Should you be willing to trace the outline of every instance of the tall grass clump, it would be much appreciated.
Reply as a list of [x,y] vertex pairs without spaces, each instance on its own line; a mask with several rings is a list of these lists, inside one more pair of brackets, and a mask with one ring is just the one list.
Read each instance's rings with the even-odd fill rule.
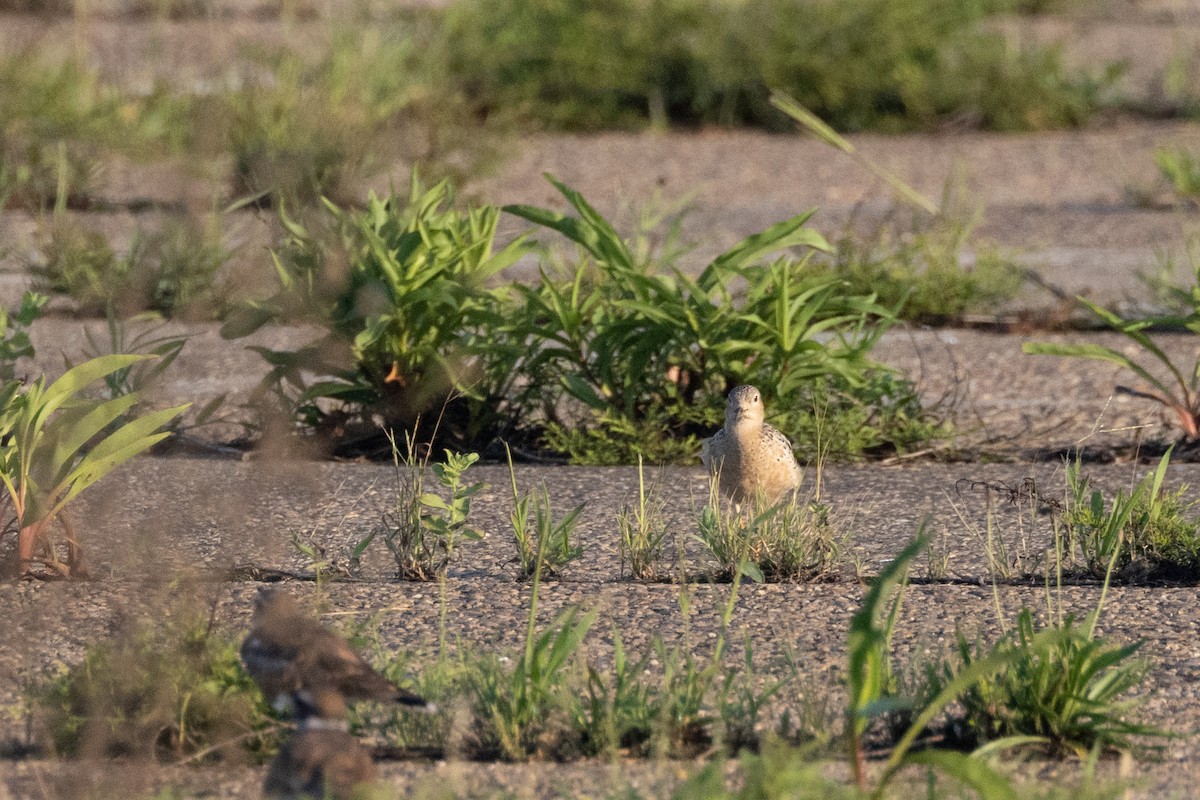
[[530,579],[539,568],[544,577],[554,577],[568,564],[582,556],[584,549],[573,542],[579,518],[586,504],[577,506],[556,519],[552,510],[550,492],[543,483],[540,491],[530,490],[519,493],[511,453],[507,453],[513,503],[510,520],[517,551],[517,571],[519,580]]
[[477,720],[476,743],[482,750],[509,760],[520,760],[534,754],[552,756],[570,746],[572,737],[564,711],[568,707],[570,667],[598,614],[594,611],[583,613],[575,606],[562,611],[551,625],[539,631],[536,624],[540,585],[548,540],[539,538],[531,576],[529,608],[523,649],[507,665],[497,656],[484,656],[472,672],[470,680],[475,715]]
[[[1118,645],[1095,635],[1095,614],[1080,621],[1069,616],[1051,626],[1038,626],[1028,608],[1021,611],[1015,627],[987,652],[1001,656],[1004,666],[977,682],[959,699],[963,709],[962,729],[979,744],[1020,737],[1027,744],[1041,745],[1051,752],[1068,753],[1081,757],[1098,748],[1102,752],[1137,749],[1140,738],[1163,735],[1160,729],[1131,719],[1131,713],[1145,701],[1130,694],[1140,687],[1149,669],[1149,661],[1135,656],[1142,643]],[[960,634],[957,639],[959,665],[947,670],[951,673],[974,664],[984,655]],[[1037,636],[1040,631],[1052,631],[1051,643],[1038,643]]]
[[126,252],[117,252],[105,235],[70,217],[55,214],[50,220],[42,237],[40,257],[29,264],[40,290],[70,296],[81,314],[102,315],[112,313],[124,318],[147,310],[171,317],[212,318],[227,305],[219,274],[231,256],[223,243],[218,214],[206,221],[189,218],[170,218],[158,229],[136,232]]
[[438,37],[427,15],[408,14],[402,24],[334,27],[328,38],[306,52],[290,46],[256,54],[265,78],[249,80],[244,87],[230,94],[216,114],[226,117],[227,146],[233,153],[232,196],[263,195],[264,202],[280,199],[308,205],[325,196],[343,204],[357,198],[357,184],[381,172],[394,160],[420,165],[427,173],[459,176],[472,173],[489,158],[495,134],[475,121],[441,74]]
[[618,513],[617,522],[620,534],[620,546],[622,574],[628,566],[631,577],[638,580],[653,580],[661,574],[658,563],[662,558],[666,543],[668,528],[664,515],[665,503],[654,487],[647,488],[645,479],[643,458],[638,454],[638,495],[635,503],[623,505]]
[[849,291],[855,293],[875,293],[882,305],[895,309],[898,317],[924,324],[944,324],[958,320],[968,313],[993,312],[997,305],[1014,297],[1021,286],[1024,272],[1013,260],[996,247],[973,240],[971,221],[940,214],[928,223],[904,232],[882,224],[864,239],[850,233],[839,239],[829,260],[818,262],[813,266],[845,281]]
[[1188,488],[1185,484],[1172,492],[1163,486],[1172,452],[1172,447],[1160,460],[1156,468],[1141,479],[1127,492],[1119,490],[1108,503],[1099,489],[1095,489],[1077,461],[1067,466],[1067,495],[1063,515],[1064,534],[1071,546],[1079,549],[1086,572],[1097,577],[1104,577],[1111,568],[1113,578],[1121,581],[1167,579],[1194,581],[1200,579],[1200,523],[1191,512],[1196,504],[1187,500]]
[[8,203],[32,209],[46,209],[58,199],[69,205],[86,205],[99,172],[103,147],[117,144],[130,129],[121,115],[122,98],[114,88],[103,84],[97,73],[72,60],[51,63],[30,49],[0,60],[0,158],[11,181]]
[[749,509],[737,510],[719,502],[716,481],[712,482],[709,501],[700,514],[698,538],[716,563],[719,577],[729,579],[740,573],[757,582],[821,581],[831,579],[842,564],[842,553],[845,536],[837,531],[829,516],[829,508],[816,502],[806,503],[791,495],[772,505],[759,499],[751,503]]

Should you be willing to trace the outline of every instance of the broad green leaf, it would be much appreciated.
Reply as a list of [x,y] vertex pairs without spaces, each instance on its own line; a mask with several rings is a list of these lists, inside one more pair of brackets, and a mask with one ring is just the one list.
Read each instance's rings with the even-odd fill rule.
[[425,493],[420,496],[420,503],[426,507],[439,509],[449,511],[451,507],[439,496],[432,493]]
[[45,434],[38,447],[37,456],[30,465],[30,476],[35,485],[49,489],[57,485],[71,469],[76,454],[90,441],[98,435],[110,424],[130,410],[141,399],[135,394],[129,394],[99,403],[88,403],[77,408],[65,409],[46,425]]
[[569,374],[562,377],[565,386],[572,396],[596,410],[602,410],[608,407],[609,403],[598,394],[589,383],[579,376],[574,374]]
[[744,560],[738,563],[738,573],[756,583],[765,583],[765,578],[758,564],[748,560]]
[[93,382],[118,370],[155,357],[151,355],[123,354],[112,354],[97,357],[84,362],[68,370],[46,389],[37,412],[44,420],[65,402]]

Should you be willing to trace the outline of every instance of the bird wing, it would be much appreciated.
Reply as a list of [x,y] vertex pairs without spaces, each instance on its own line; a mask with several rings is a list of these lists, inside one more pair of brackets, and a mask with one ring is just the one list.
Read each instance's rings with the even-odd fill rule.
[[345,640],[329,631],[322,630],[321,638],[297,658],[295,666],[305,686],[334,686],[348,698],[385,700],[393,698],[398,690],[391,682],[372,668]]
[[702,440],[700,456],[702,463],[704,467],[711,470],[713,466],[714,456],[714,449],[719,447],[723,441],[725,436],[725,431],[723,428],[711,437]]

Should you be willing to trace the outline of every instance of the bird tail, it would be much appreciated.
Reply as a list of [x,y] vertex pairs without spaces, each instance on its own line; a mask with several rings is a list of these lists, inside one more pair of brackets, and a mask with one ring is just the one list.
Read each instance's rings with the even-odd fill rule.
[[396,691],[393,699],[396,703],[417,712],[430,714],[438,712],[437,704],[427,701],[416,694],[400,689]]

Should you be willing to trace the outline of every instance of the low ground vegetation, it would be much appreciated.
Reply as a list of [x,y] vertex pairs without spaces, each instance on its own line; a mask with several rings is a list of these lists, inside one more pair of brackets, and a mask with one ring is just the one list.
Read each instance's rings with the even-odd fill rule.
[[446,10],[450,72],[470,99],[488,109],[516,109],[549,126],[588,129],[623,125],[712,124],[784,127],[786,122],[768,103],[771,89],[785,90],[841,130],[922,128],[954,116],[986,129],[1021,130],[1082,124],[1094,112],[1119,73],[1116,68],[1096,74],[1066,68],[1056,47],[1014,44],[988,23],[1006,4],[939,3],[922,0],[845,4],[788,0],[755,0],[730,4],[675,0],[609,0],[603,9],[584,2],[553,3],[542,0],[508,0],[488,14],[477,0],[456,0]]
[[236,642],[213,627],[213,618],[201,612],[176,609],[178,616],[140,621],[112,640],[90,648],[82,663],[66,668],[35,689],[31,699],[44,746],[62,756],[100,758],[126,757],[171,759],[203,753],[237,758],[243,754],[265,754],[277,747],[279,726],[250,676],[241,667]]
[[[1125,489],[1119,489],[1110,495],[1095,486],[1078,460],[1065,465],[1065,484],[1061,492],[1047,491],[1029,479],[1017,486],[960,480],[959,493],[978,492],[985,496],[987,518],[982,531],[960,513],[959,518],[987,555],[988,571],[993,580],[1101,580],[1125,583],[1195,583],[1200,581],[1200,518],[1188,496],[1187,485],[1168,490],[1165,483],[1173,447],[1161,458],[1155,467]],[[1015,509],[1015,513],[1004,515],[1015,527],[1004,525],[997,507],[1004,505]],[[932,579],[945,578],[945,562],[930,570]]]
[[[445,182],[426,190],[414,181],[409,197],[373,198],[364,211],[347,211],[327,202],[326,214],[303,224],[284,215],[290,238],[276,255],[281,287],[274,298],[252,303],[226,322],[222,333],[235,338],[275,319],[308,319],[329,328],[326,338],[297,351],[260,351],[272,368],[261,390],[273,413],[320,437],[334,428],[349,442],[381,439],[378,424],[410,430],[419,417],[435,417],[446,445],[476,448],[493,457],[501,439],[564,455],[576,463],[631,463],[639,455],[658,463],[693,459],[700,437],[719,427],[726,393],[735,385],[751,382],[763,389],[767,405],[782,411],[772,422],[795,439],[802,453],[841,457],[873,450],[904,450],[938,435],[940,426],[922,409],[914,386],[871,360],[868,351],[895,318],[874,296],[849,294],[839,277],[810,275],[807,256],[790,256],[789,251],[827,250],[824,238],[806,226],[807,214],[776,224],[717,257],[693,279],[677,268],[673,256],[624,238],[579,193],[555,181],[575,215],[516,205],[504,210],[565,236],[580,249],[568,264],[544,250],[540,281],[534,285],[496,282],[502,271],[531,250],[524,236],[497,250],[495,237],[499,208],[453,209]],[[772,406],[783,395],[793,401]]]
[[[628,654],[617,631],[611,632],[612,659],[606,666],[592,660],[587,643],[598,614],[570,606],[548,625],[535,624],[545,547],[539,546],[533,573],[525,643],[509,655],[444,644],[420,663],[409,654],[382,655],[382,670],[439,704],[434,717],[355,715],[361,734],[373,727],[395,746],[417,752],[513,760],[628,756],[659,757],[751,751],[744,764],[752,769],[756,758],[785,761],[808,780],[849,797],[886,797],[904,766],[917,765],[971,786],[982,797],[1013,798],[1015,789],[985,756],[1000,749],[1038,747],[1045,753],[1094,753],[1150,747],[1164,733],[1139,722],[1130,692],[1145,676],[1149,663],[1133,657],[1138,645],[1118,645],[1094,633],[1103,602],[1080,623],[1064,616],[1039,624],[1024,610],[1014,628],[990,645],[958,643],[957,649],[930,665],[922,682],[901,684],[898,674],[915,674],[891,645],[909,567],[927,543],[919,537],[875,578],[850,626],[844,678],[847,696],[841,722],[813,712],[821,699],[797,688],[798,665],[777,664],[761,676],[748,640],[737,655],[726,646],[741,582],[735,575],[721,610],[719,634],[708,655],[698,656],[687,643],[671,646],[656,640],[641,655]],[[267,755],[275,726],[251,682],[234,661],[235,643],[208,619],[189,617],[177,626],[138,628],[119,640],[95,647],[81,664],[35,689],[31,700],[40,731],[64,753],[232,756],[241,748]],[[853,778],[850,786],[830,779],[818,766],[847,753]],[[867,752],[886,743],[888,756],[879,769],[864,770]],[[686,584],[680,586],[680,612],[686,617],[690,600]],[[174,695],[145,689],[167,682]],[[946,748],[948,740],[978,753]],[[1047,679],[1063,673],[1070,682]]]

